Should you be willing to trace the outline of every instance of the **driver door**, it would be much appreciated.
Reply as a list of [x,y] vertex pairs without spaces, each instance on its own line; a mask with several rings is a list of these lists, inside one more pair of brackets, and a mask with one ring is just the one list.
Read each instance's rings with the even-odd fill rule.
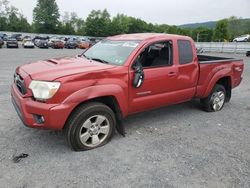
[[129,109],[129,113],[134,113],[147,110],[152,109],[170,104],[175,102],[176,94],[175,92],[177,88],[176,84],[178,75],[178,67],[175,66],[173,62],[172,43],[171,41],[165,41],[152,44],[144,49],[144,50],[138,57],[140,63],[142,64],[144,73],[144,79],[142,84],[138,89],[132,85],[135,74],[135,70],[131,68],[129,73],[130,81],[130,85],[129,96],[130,100]]

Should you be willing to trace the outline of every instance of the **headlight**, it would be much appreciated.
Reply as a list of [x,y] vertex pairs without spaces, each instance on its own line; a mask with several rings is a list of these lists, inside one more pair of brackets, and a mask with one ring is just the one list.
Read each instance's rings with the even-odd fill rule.
[[52,82],[40,81],[32,80],[29,86],[30,89],[32,90],[34,98],[35,98],[42,101],[52,98],[58,90],[60,86],[60,82]]

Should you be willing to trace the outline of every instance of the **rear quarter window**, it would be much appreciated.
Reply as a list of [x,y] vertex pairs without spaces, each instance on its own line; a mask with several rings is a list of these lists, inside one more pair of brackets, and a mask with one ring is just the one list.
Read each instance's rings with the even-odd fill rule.
[[187,40],[178,40],[178,44],[179,56],[179,64],[184,64],[191,63],[193,60],[193,54],[191,42]]

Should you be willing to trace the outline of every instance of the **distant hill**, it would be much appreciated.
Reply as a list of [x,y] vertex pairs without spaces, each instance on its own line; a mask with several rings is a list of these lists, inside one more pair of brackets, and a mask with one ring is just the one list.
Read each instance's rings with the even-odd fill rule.
[[193,23],[180,25],[177,27],[184,28],[190,28],[194,29],[200,27],[204,27],[211,28],[211,29],[215,28],[216,24],[216,21],[209,21],[207,22],[197,23]]
[[[194,23],[180,25],[177,27],[184,28],[190,28],[194,29],[200,27],[206,27],[212,29],[214,29],[216,25],[217,21],[207,21],[209,22]],[[247,19],[238,19],[240,20],[244,23],[245,22],[249,22],[250,20],[250,18],[245,18]]]

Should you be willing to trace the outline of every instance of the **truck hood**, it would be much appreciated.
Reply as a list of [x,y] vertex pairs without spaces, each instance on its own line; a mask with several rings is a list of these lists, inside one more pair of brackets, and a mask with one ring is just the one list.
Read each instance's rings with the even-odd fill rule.
[[22,66],[19,68],[21,69],[29,75],[32,79],[37,80],[52,81],[59,78],[72,75],[77,74],[88,72],[99,71],[105,69],[113,68],[115,66],[111,65],[105,64],[90,60],[86,59],[82,57],[68,57],[66,58],[58,58],[40,61],[34,63],[30,63]]

